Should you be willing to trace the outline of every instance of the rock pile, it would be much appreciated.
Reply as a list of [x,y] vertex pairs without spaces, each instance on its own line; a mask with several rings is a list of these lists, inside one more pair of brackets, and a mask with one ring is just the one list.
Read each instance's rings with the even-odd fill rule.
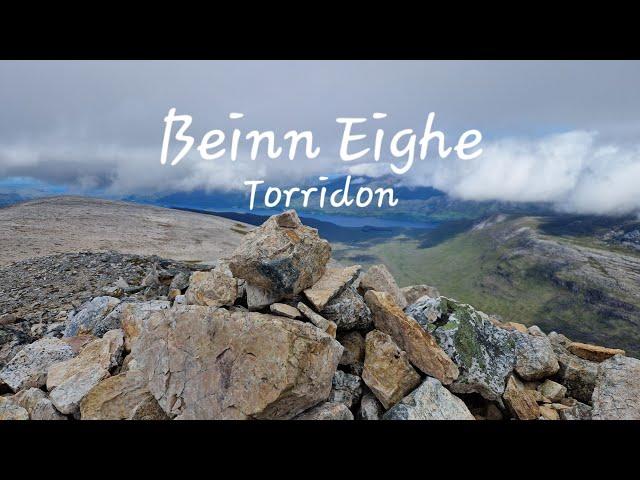
[[377,264],[361,275],[360,266],[343,267],[330,264],[331,246],[312,229],[303,225],[293,210],[271,217],[265,224],[247,234],[234,253],[211,270],[192,271],[154,261],[133,287],[124,277],[103,288],[101,293],[72,308],[62,326],[23,338],[9,338],[16,350],[0,369],[0,419],[287,419],[310,420],[503,420],[640,419],[640,360],[624,356],[624,351],[573,342],[557,332],[546,335],[538,328],[499,321],[467,305],[442,296],[433,287],[417,285],[400,289],[386,267]]

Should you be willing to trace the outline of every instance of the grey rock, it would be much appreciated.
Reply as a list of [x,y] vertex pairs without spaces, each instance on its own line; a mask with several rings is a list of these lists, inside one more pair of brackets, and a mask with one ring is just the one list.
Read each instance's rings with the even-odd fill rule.
[[560,368],[555,354],[551,344],[546,336],[536,336],[515,331],[512,334],[516,341],[516,359],[515,370],[521,378],[528,381],[539,380],[549,377],[557,373]]
[[[559,369],[554,379],[566,387],[568,395],[586,404],[591,404],[592,400],[592,396],[598,371],[598,363],[582,359],[570,353],[563,344],[557,341],[558,339],[550,334],[548,338],[551,340],[559,365]],[[565,345],[571,343],[566,341]]]
[[244,286],[248,307],[250,311],[260,310],[272,304],[277,302],[281,299],[281,295],[260,287],[249,284],[245,282]]
[[640,360],[619,355],[615,355],[599,364],[598,372],[592,398],[593,404],[593,420],[640,420]]
[[294,420],[353,420],[354,418],[352,412],[342,403],[325,402],[297,416]]
[[363,395],[361,400],[360,407],[358,411],[357,418],[360,420],[380,420],[384,412],[384,408],[372,392],[368,392]]
[[329,301],[338,295],[344,288],[352,283],[360,273],[361,265],[357,265],[344,268],[340,267],[332,268],[327,268],[321,278],[310,288],[304,290],[304,294],[309,301],[317,311],[322,311]]
[[358,376],[354,375],[337,370],[332,380],[332,389],[328,401],[336,403],[342,403],[350,409],[357,405],[362,395],[362,379]]
[[20,406],[15,403],[12,398],[8,398],[0,396],[0,421],[7,420],[29,420],[29,416],[27,410]]
[[548,379],[538,387],[538,391],[546,398],[552,402],[557,402],[566,396],[567,391],[566,387],[558,383]]
[[576,404],[566,409],[559,410],[559,415],[562,420],[592,420],[592,407],[580,402],[576,402]]
[[170,285],[170,290],[176,289],[184,292],[189,286],[190,275],[185,272],[178,272],[173,278]]
[[373,323],[370,309],[358,293],[355,287],[349,285],[338,295],[326,304],[321,313],[327,319],[336,323],[338,330],[370,329]]
[[69,337],[85,334],[93,334],[93,331],[97,324],[107,316],[120,302],[119,298],[105,296],[95,298],[81,307],[79,311],[68,318],[64,336]]
[[300,301],[297,306],[298,310],[318,328],[332,336],[334,338],[336,337],[337,327],[335,323],[331,321],[326,319],[320,315],[316,313],[309,307]]

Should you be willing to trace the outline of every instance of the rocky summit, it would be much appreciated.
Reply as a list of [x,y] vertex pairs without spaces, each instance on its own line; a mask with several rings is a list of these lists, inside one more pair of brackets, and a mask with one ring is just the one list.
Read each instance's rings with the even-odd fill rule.
[[212,266],[113,252],[64,253],[23,260],[0,267],[0,420],[65,420],[72,419],[137,420],[207,419],[216,420],[533,420],[640,419],[640,361],[620,350],[572,341],[563,335],[515,322],[506,323],[467,304],[443,296],[426,284],[401,288],[384,265],[375,265],[362,273],[360,265],[344,266],[331,261],[331,247],[314,229],[303,225],[294,210],[273,217],[241,238],[235,251]]

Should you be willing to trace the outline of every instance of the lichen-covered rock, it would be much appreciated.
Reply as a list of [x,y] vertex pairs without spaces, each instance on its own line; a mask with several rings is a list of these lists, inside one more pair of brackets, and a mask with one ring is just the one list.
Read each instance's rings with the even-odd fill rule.
[[350,409],[357,405],[362,395],[362,379],[358,376],[354,375],[337,370],[332,380],[332,389],[328,401],[336,403],[342,403]]
[[513,374],[508,377],[503,396],[504,401],[513,416],[518,419],[523,420],[534,420],[540,418],[540,408],[532,391],[526,389],[520,380]]
[[367,334],[365,360],[362,378],[365,383],[386,409],[390,408],[402,399],[420,384],[422,378],[411,365],[407,359],[406,353],[398,348],[389,335],[378,330],[373,330]]
[[393,298],[398,306],[403,309],[408,305],[404,295],[398,286],[394,278],[387,268],[384,264],[378,264],[370,267],[366,273],[361,276],[359,288],[364,294],[369,290],[373,290],[379,292],[384,292],[390,294]]
[[15,403],[12,398],[8,398],[0,396],[0,421],[7,420],[29,420],[29,416],[27,410],[20,406]]
[[81,419],[86,420],[164,420],[168,418],[153,395],[149,392],[144,375],[137,371],[129,371],[105,379],[90,390],[80,403]]
[[121,327],[125,335],[125,351],[131,351],[131,344],[143,330],[147,329],[147,321],[153,312],[167,309],[171,307],[170,301],[150,301],[149,302],[131,303],[124,304],[121,314]]
[[372,320],[371,311],[364,301],[362,297],[353,286],[347,286],[343,291],[330,301],[326,305],[321,313],[325,318],[334,322],[339,330],[369,329],[372,325]]
[[615,355],[599,364],[598,372],[592,398],[593,406],[593,420],[640,420],[640,360],[619,355]]
[[592,407],[580,402],[576,402],[575,405],[563,410],[559,410],[559,415],[562,420],[592,420]]
[[463,401],[451,393],[436,379],[427,377],[423,383],[406,397],[399,403],[385,413],[383,417],[384,420],[473,420],[475,419]]
[[312,309],[305,304],[300,301],[297,306],[298,310],[318,328],[328,334],[334,338],[336,337],[337,329],[337,325],[333,322],[326,319],[312,310]]
[[365,301],[371,310],[375,326],[379,330],[391,336],[396,345],[407,353],[407,357],[412,364],[423,372],[438,379],[443,383],[448,385],[458,378],[459,371],[456,365],[436,342],[430,333],[422,328],[418,322],[411,317],[405,314],[395,301],[392,294],[370,290],[365,293]]
[[270,310],[274,315],[278,315],[293,319],[299,319],[303,318],[302,314],[298,309],[290,305],[279,303],[275,303],[270,306]]
[[121,302],[118,298],[107,296],[95,297],[89,302],[80,307],[78,312],[69,316],[65,329],[64,336],[69,337],[77,336],[83,334],[90,334],[95,335],[94,328]]
[[55,338],[43,338],[25,347],[0,371],[0,380],[7,384],[14,392],[27,388],[34,387],[39,388],[45,385],[47,378],[47,372],[50,366],[58,362],[66,360],[75,356],[75,352],[65,341]]
[[405,297],[407,305],[411,305],[421,298],[426,296],[432,298],[436,298],[440,296],[438,289],[434,287],[422,284],[420,285],[414,285],[406,287],[401,288],[401,291]]
[[601,362],[615,355],[625,355],[625,351],[620,349],[616,349],[576,342],[572,342],[567,345],[567,350],[573,354],[583,359],[595,362]]
[[295,417],[294,420],[354,420],[352,412],[342,403],[325,402]]
[[514,332],[514,337],[516,341],[516,359],[515,370],[522,379],[530,381],[533,380],[540,380],[544,378],[549,377],[557,373],[559,369],[559,365],[551,344],[546,336],[536,336],[526,333]]
[[282,299],[282,295],[257,286],[252,285],[245,282],[244,288],[246,293],[246,298],[248,309],[252,311],[260,310]]
[[11,399],[17,404],[25,409],[28,413],[31,420],[67,420],[67,417],[61,414],[47,397],[45,392],[38,388],[29,388],[31,389],[22,390]]
[[304,294],[309,301],[318,312],[322,311],[327,304],[334,298],[347,286],[351,284],[360,273],[361,265],[357,265],[344,268],[339,267],[333,268],[327,268],[325,272],[319,280],[310,288],[304,290]]
[[228,261],[228,265],[235,278],[244,279],[248,285],[258,287],[272,294],[276,301],[283,298],[291,298],[305,289],[312,287],[323,275],[331,253],[330,244],[319,237],[317,230],[303,225],[293,209],[278,215],[272,216],[261,226],[247,233],[238,247]]
[[358,410],[357,417],[360,420],[380,420],[384,412],[384,408],[372,392],[366,392],[361,399],[360,406]]
[[171,309],[153,312],[147,320],[145,329],[132,342],[132,362],[148,381],[148,388],[168,415],[181,419],[290,419],[329,397],[334,376],[343,348],[335,339],[310,324],[277,316],[237,310],[233,312],[212,307],[190,306],[175,306]]
[[547,399],[548,399],[552,402],[557,402],[564,398],[567,392],[566,387],[558,383],[548,379],[538,387],[538,391]]
[[550,339],[559,364],[559,369],[554,378],[560,383],[567,387],[567,393],[572,397],[584,403],[591,404],[593,392],[595,385],[598,369],[598,363],[592,362],[578,357],[570,353],[563,344],[558,341],[558,337],[550,334],[548,338]]
[[237,294],[237,279],[230,276],[222,269],[217,268],[212,271],[200,271],[192,273],[188,288],[185,295],[188,304],[216,307],[229,306],[233,305],[236,300]]
[[430,299],[425,302],[431,306],[424,309],[426,321],[420,324],[434,336],[437,342],[452,359],[460,370],[460,374],[456,381],[451,384],[451,390],[458,393],[478,393],[488,400],[500,400],[505,388],[506,379],[515,366],[516,356],[515,340],[512,333],[496,326],[490,321],[487,315],[469,306],[444,297]]

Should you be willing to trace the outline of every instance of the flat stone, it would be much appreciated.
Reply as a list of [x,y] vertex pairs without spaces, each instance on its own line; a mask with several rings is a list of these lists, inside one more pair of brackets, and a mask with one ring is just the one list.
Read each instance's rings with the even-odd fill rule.
[[362,275],[360,280],[359,289],[364,293],[370,290],[387,293],[391,295],[399,307],[403,309],[408,305],[404,295],[396,283],[394,278],[385,265],[381,264],[377,264],[370,267],[366,273]]
[[353,420],[354,418],[352,412],[342,403],[326,402],[305,412],[296,417],[295,420]]
[[292,306],[285,304],[279,303],[275,303],[270,306],[270,310],[274,315],[278,315],[293,319],[302,319],[303,316],[298,309]]
[[216,307],[229,306],[233,305],[236,300],[237,294],[237,280],[231,276],[227,275],[223,270],[217,268],[212,271],[197,271],[192,273],[187,291],[185,295],[188,304]]
[[408,360],[405,352],[399,349],[390,336],[378,330],[367,333],[365,360],[362,378],[365,383],[387,410],[401,400],[421,383],[421,377],[411,365]]
[[370,290],[365,293],[365,301],[372,312],[374,323],[377,329],[389,335],[400,349],[406,352],[407,357],[412,364],[426,374],[435,377],[445,384],[451,384],[459,375],[458,368],[441,347],[437,343],[433,336],[421,327],[419,323],[411,317],[405,314],[402,309],[395,301],[392,294]]
[[325,272],[319,280],[310,288],[304,290],[304,294],[309,301],[318,312],[322,311],[329,301],[336,297],[344,288],[352,283],[359,274],[361,269],[361,265],[350,266],[352,267],[340,268],[327,268]]
[[326,319],[312,310],[312,309],[305,304],[301,302],[299,302],[297,307],[300,312],[316,326],[316,327],[330,335],[331,337],[336,338],[337,326],[334,322]]
[[640,360],[619,355],[615,355],[599,364],[598,372],[592,397],[593,407],[593,420],[640,420]]
[[616,355],[625,355],[625,350],[609,348],[588,344],[576,342],[573,342],[566,346],[570,353],[586,360],[596,362],[601,362]]

